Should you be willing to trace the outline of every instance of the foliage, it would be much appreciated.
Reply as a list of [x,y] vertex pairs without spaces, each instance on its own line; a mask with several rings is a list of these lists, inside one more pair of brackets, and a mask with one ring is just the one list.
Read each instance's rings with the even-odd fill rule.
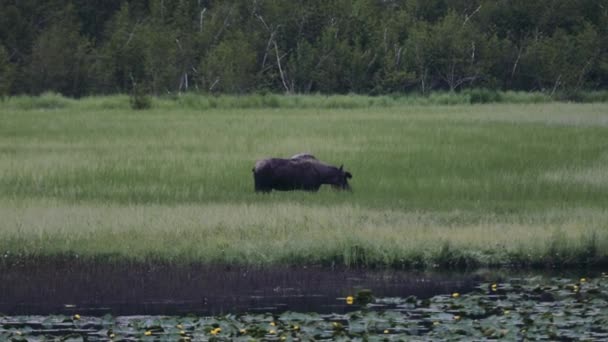
[[2,2],[0,9],[0,41],[14,73],[14,82],[4,83],[10,94],[37,94],[51,90],[69,96],[131,92],[131,77],[150,86],[148,91],[157,95],[189,91],[231,93],[273,92],[298,93],[341,93],[382,94],[487,88],[491,90],[542,91],[551,94],[575,94],[581,90],[604,89],[608,86],[608,9],[601,2],[564,0],[547,5],[543,0],[521,1],[478,0],[474,1],[416,0],[379,1],[371,0],[346,1],[342,0],[294,2],[284,1],[268,2],[233,0],[133,0],[121,2],[47,1],[43,7],[32,0]]
[[14,76],[14,66],[10,62],[6,50],[4,46],[0,45],[0,99],[3,100],[5,96],[9,94],[9,91],[13,82]]
[[237,93],[245,93],[252,90],[254,85],[255,57],[255,52],[253,48],[241,32],[237,32],[234,37],[224,40],[211,50],[201,64],[200,69],[203,75],[201,81],[202,86],[210,92]]
[[28,71],[31,92],[38,94],[47,91],[57,92],[78,97],[84,95],[88,79],[88,67],[91,56],[89,50],[89,43],[87,39],[79,34],[79,24],[75,17],[73,7],[69,6],[65,10],[62,16],[37,37],[33,44],[31,60]]
[[136,110],[140,110],[147,109],[151,108],[152,104],[150,96],[148,96],[144,86],[137,84],[133,85],[132,93],[130,97],[130,104],[132,109]]

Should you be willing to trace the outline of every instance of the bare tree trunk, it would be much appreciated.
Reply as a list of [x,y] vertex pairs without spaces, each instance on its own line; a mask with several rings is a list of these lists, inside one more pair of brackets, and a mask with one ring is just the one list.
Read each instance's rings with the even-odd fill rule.
[[448,81],[450,89],[450,92],[453,92],[455,89],[455,70],[456,62],[454,58],[452,61],[452,62],[449,75],[448,76],[449,80]]
[[516,59],[512,68],[511,74],[511,78],[513,78],[517,69],[519,61],[521,57],[523,51],[523,47],[520,47],[518,50],[518,54]]
[[188,75],[185,71],[180,78],[179,91],[180,92],[181,92],[183,88],[187,93],[188,89]]
[[268,52],[270,49],[272,42],[274,39],[274,32],[271,34],[267,43],[267,47],[266,47],[264,55],[262,61],[262,69],[264,69],[266,64],[266,61],[268,56]]
[[466,15],[465,13],[465,20],[464,20],[462,25],[464,26],[470,20],[471,16],[472,18],[482,7],[481,3],[470,15]]
[[428,71],[425,67],[424,70],[422,74],[421,81],[422,94],[425,95],[426,93],[426,79]]
[[224,19],[222,27],[220,28],[214,37],[214,43],[215,41],[216,43],[220,36],[226,28],[230,25],[229,20],[230,16],[231,16],[234,9],[234,6],[232,6],[229,10],[229,11],[225,18]]
[[289,86],[287,84],[285,75],[282,68],[280,60],[282,60],[281,59],[279,55],[278,47],[275,39],[273,42],[277,60],[277,63],[280,74],[281,79],[286,92],[289,94],[290,93],[291,93]]
[[164,21],[164,0],[161,0],[160,4],[161,8],[160,7],[161,15],[161,21],[165,22]]
[[550,95],[553,96],[556,90],[560,84],[560,81],[562,76],[563,75],[559,74],[555,82]]
[[202,8],[204,9],[200,12],[199,27],[199,32],[202,32],[203,28],[203,24],[204,14],[205,13],[207,9],[206,8]]
[[401,57],[402,49],[402,47],[400,46],[397,51],[395,57],[395,65],[396,67],[399,66]]
[[262,67],[264,67],[267,57],[269,47],[271,43],[274,47],[276,57],[277,65],[283,86],[288,94],[292,92],[292,90],[288,84],[287,78],[281,64],[281,57],[279,53],[278,45],[276,41],[276,34],[278,27],[274,29],[267,25],[262,16],[258,14],[255,14],[258,19],[259,19],[270,34],[270,36],[262,63]]
[[580,70],[576,86],[576,89],[580,89],[582,87],[584,80],[585,75],[587,71],[587,69],[591,63],[595,56],[592,56],[592,57],[588,59],[584,66]]
[[140,21],[137,21],[133,27],[130,33],[129,34],[129,38],[128,38],[126,43],[125,43],[124,47],[127,47],[129,45],[135,34],[135,31],[137,27],[140,23]]
[[209,88],[210,93],[212,90],[213,92],[213,88],[217,85],[218,82],[219,84],[220,79],[219,77],[217,78],[216,79]]

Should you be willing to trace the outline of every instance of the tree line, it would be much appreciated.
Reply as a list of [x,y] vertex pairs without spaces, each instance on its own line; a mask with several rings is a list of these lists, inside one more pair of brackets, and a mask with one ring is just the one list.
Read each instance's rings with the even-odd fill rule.
[[46,0],[0,0],[0,94],[35,94],[52,91],[71,96],[132,92],[136,88],[152,94],[187,92],[232,93],[272,92],[277,93],[348,93],[381,94],[476,88],[556,92],[608,88],[608,0],[263,0]]

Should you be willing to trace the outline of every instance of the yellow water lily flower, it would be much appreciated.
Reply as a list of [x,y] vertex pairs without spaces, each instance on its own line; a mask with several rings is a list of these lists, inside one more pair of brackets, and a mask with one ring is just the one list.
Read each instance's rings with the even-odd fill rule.
[[177,324],[176,327],[177,328],[181,330],[182,328],[183,330],[183,325],[181,324]]
[[350,296],[346,297],[346,302],[348,305],[352,305],[354,302],[354,298],[353,296]]
[[510,310],[504,310],[504,314],[507,315],[510,313]]
[[150,331],[145,331],[144,335],[147,336],[151,336],[152,334],[152,332]]
[[457,292],[454,292],[452,295],[453,298],[459,298],[460,296],[461,295]]
[[389,332],[389,330],[385,329],[384,332],[384,334],[388,334]]
[[270,322],[271,327],[272,326],[276,326],[276,323],[274,322]]
[[433,323],[434,326],[438,326],[440,323],[441,322],[435,321]]
[[276,334],[276,331],[274,330],[269,330],[269,334]]
[[240,329],[239,332],[241,334],[245,334],[248,332],[244,329]]
[[454,315],[453,319],[454,317],[454,320],[460,320],[461,318],[461,316],[459,315]]
[[81,316],[79,314],[75,314],[74,316],[73,314],[73,319],[76,320],[80,320]]
[[494,292],[498,291],[497,290],[497,283],[496,285],[495,283],[491,285],[491,290]]
[[300,327],[298,325],[294,325],[293,328],[293,330],[298,331],[300,330]]
[[583,277],[583,278],[580,279],[580,283],[584,283],[587,282],[587,279]]

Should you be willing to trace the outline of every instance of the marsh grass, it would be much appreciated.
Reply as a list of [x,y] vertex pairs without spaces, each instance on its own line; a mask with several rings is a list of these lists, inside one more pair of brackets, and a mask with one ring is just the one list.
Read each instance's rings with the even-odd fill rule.
[[354,94],[340,95],[287,95],[271,94],[225,95],[202,95],[194,93],[175,94],[158,97],[152,97],[140,92],[131,96],[124,95],[94,96],[76,100],[64,97],[56,93],[48,92],[38,96],[23,95],[10,97],[2,101],[2,108],[13,110],[49,110],[58,109],[91,110],[107,110],[135,108],[140,109],[156,108],[165,110],[174,108],[202,110],[225,109],[352,109],[378,108],[413,106],[454,105],[500,103],[507,104],[534,104],[558,102],[601,103],[608,102],[608,91],[590,91],[550,95],[542,92],[502,91],[483,89],[467,89],[460,92],[434,92],[427,95],[413,93],[405,95],[401,94],[373,96],[366,96]]
[[[281,101],[296,101],[289,97],[275,97],[279,105],[247,104],[250,108],[199,105],[203,98],[157,99],[150,111],[130,111],[127,96],[66,101],[65,105],[27,107],[14,98],[0,112],[0,253],[19,258],[66,255],[96,258],[261,264],[340,264],[354,266],[426,267],[436,265],[451,267],[506,264],[551,265],[605,263],[608,257],[608,179],[600,172],[607,166],[608,108],[606,104],[571,104],[561,103],[440,106],[436,105],[372,104],[383,99],[358,97],[353,107],[339,105],[346,97],[333,104],[306,105],[312,98],[298,97],[302,108],[290,108]],[[315,194],[297,192],[254,194],[251,169],[256,159],[271,156],[286,156],[305,151],[336,165],[342,164],[353,173],[353,193],[339,193],[326,188]],[[51,95],[49,102],[64,101]]]
[[592,264],[607,259],[608,235],[604,225],[608,218],[608,212],[583,209],[497,217],[490,214],[466,218],[459,212],[428,212],[368,209],[350,205],[312,206],[293,203],[182,205],[69,205],[54,201],[29,201],[2,206],[2,246],[10,255],[40,257],[68,255],[94,259],[98,257],[119,260],[145,261],[149,260],[260,265],[277,264],[310,264],[408,268],[437,266],[448,267],[466,267],[486,265],[557,265]]

